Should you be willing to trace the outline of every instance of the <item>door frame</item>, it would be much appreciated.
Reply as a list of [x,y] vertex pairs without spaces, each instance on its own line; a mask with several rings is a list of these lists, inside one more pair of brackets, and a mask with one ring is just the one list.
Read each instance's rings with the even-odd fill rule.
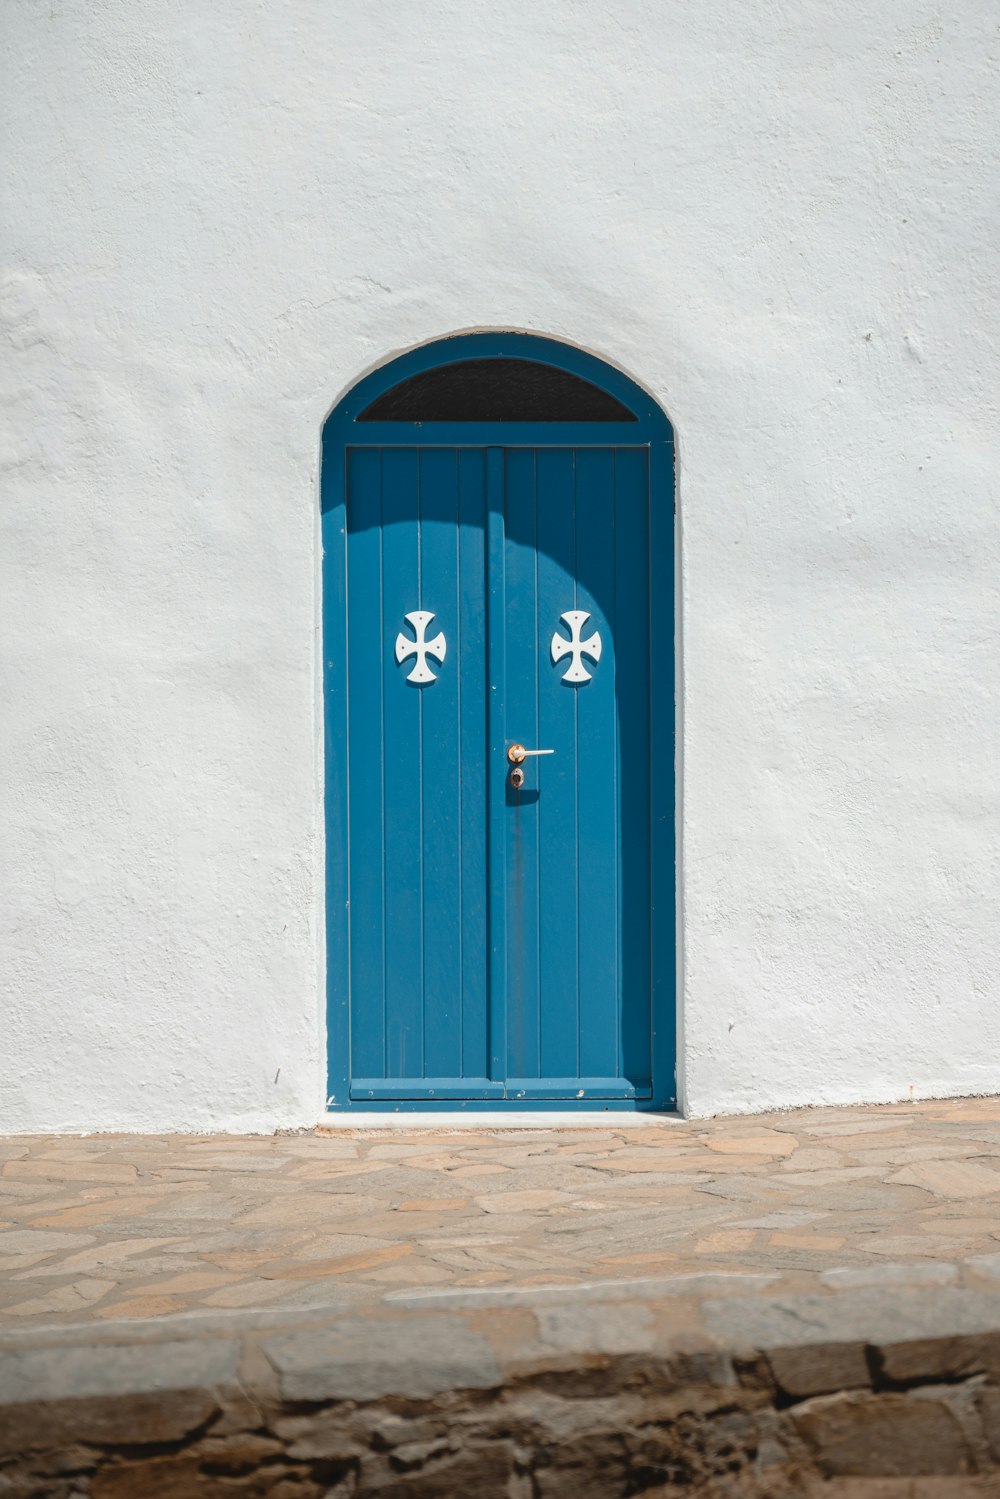
[[[551,1112],[662,1111],[676,1108],[677,1032],[676,723],[675,571],[676,477],[674,432],[667,415],[646,391],[612,365],[573,346],[528,333],[498,332],[448,336],[396,356],[354,384],[324,423],[321,461],[323,670],[327,1008],[327,1110],[331,1112]],[[513,1099],[359,1100],[350,1098],[350,1052],[349,823],[346,455],[349,448],[356,447],[646,447],[649,453],[650,706],[650,889],[652,1097],[648,1100],[519,1100]],[[465,360],[491,357],[528,359],[573,373],[615,396],[635,414],[636,422],[381,422],[356,420],[374,399],[415,374]],[[670,765],[670,776],[656,774],[659,765]],[[670,691],[653,689],[661,679]]]

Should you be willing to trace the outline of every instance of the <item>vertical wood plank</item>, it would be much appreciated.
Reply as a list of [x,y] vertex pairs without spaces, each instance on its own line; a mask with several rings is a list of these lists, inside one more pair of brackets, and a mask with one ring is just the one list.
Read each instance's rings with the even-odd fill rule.
[[648,540],[649,510],[648,450],[621,448],[615,455],[616,589],[616,672],[617,676],[619,816],[618,820],[619,910],[618,955],[622,1009],[621,1026],[622,1072],[637,1087],[651,1082],[650,943],[650,787],[649,732],[650,668]]
[[324,439],[321,475],[323,575],[322,619],[324,719],[327,1015],[327,1106],[342,1110],[349,1104],[351,1067],[350,983],[350,889],[347,591],[347,448]]
[[675,455],[672,437],[650,445],[649,549],[651,669],[649,703],[651,867],[652,1063],[654,1096],[661,1104],[675,1102],[677,1094],[677,1031],[676,998],[678,922],[677,901],[675,802],[676,773],[675,592]]
[[507,861],[504,780],[506,768],[505,719],[505,632],[504,451],[500,448],[487,449],[487,547],[488,611],[487,615],[489,756],[487,766],[489,819],[488,867],[489,871],[489,996],[490,1078],[502,1082],[507,1076],[506,964],[507,956],[506,888]]
[[581,448],[576,451],[576,530],[577,608],[591,615],[580,627],[583,640],[599,632],[603,650],[598,664],[583,658],[592,680],[573,688],[577,726],[577,782],[580,1036],[579,1041],[580,1076],[617,1076],[619,1057],[619,1004],[617,962],[618,871],[617,860],[618,786],[616,742],[616,659],[623,647],[615,638],[615,549],[613,471],[614,456],[611,450]]
[[384,759],[384,855],[388,899],[385,916],[386,1077],[421,1077],[423,1073],[422,927],[421,914],[421,852],[423,837],[421,783],[420,688],[407,680],[414,658],[396,663],[393,647],[398,633],[413,634],[404,615],[421,607],[419,557],[418,463],[416,449],[387,448],[383,456],[383,606],[380,640],[385,672],[384,727],[382,751]]
[[420,689],[422,841],[421,918],[422,925],[424,1038],[423,1075],[434,1078],[458,1078],[462,1070],[462,924],[460,834],[461,741],[459,719],[459,677],[461,666],[458,620],[458,490],[457,451],[449,448],[427,448],[419,450],[419,477],[421,607],[435,614],[427,627],[428,639],[443,631],[447,643],[444,664],[428,658],[437,680]]
[[[507,819],[507,991],[509,1076],[539,1077],[538,1030],[538,952],[540,895],[538,881],[538,815],[542,784],[549,766],[537,758],[524,762],[525,786],[520,792],[510,788],[508,779],[504,796]],[[539,748],[537,703],[539,642],[537,607],[537,555],[535,475],[535,451],[530,449],[509,449],[505,462],[506,667],[505,738]]]
[[561,681],[569,661],[552,662],[551,649],[552,634],[567,635],[561,613],[576,606],[574,523],[574,452],[570,449],[540,449],[537,456],[539,664],[539,741],[555,751],[542,768],[539,784],[539,860],[542,915],[540,929],[540,1076],[572,1079],[578,1075],[577,804],[576,711],[574,690]]
[[488,990],[487,781],[489,758],[486,705],[488,660],[486,633],[486,457],[484,449],[459,449],[458,456],[457,612],[459,624],[455,648],[460,700],[460,804],[461,874],[460,889],[461,1075],[482,1078],[489,1076]]
[[385,1064],[385,981],[383,945],[384,928],[383,801],[381,743],[384,663],[382,645],[381,600],[382,479],[381,454],[377,449],[351,448],[347,456],[348,595],[349,693],[356,710],[349,718],[350,826],[364,833],[351,839],[349,856],[352,1013],[351,1044],[353,1075],[381,1075]]

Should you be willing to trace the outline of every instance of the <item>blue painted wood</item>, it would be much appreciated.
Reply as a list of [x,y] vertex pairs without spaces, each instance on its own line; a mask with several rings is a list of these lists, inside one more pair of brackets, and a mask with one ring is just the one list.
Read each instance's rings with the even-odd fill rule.
[[[575,529],[576,607],[590,615],[580,628],[584,638],[599,631],[603,647],[599,663],[586,662],[592,680],[566,692],[573,696],[576,711],[578,855],[577,882],[579,962],[579,1072],[584,1075],[617,1075],[620,1063],[621,992],[617,961],[617,931],[621,895],[618,839],[620,792],[616,770],[616,748],[618,736],[616,677],[618,661],[634,652],[635,641],[621,638],[615,619],[615,515],[614,452],[605,450],[579,450],[576,455],[576,525]],[[641,762],[629,762],[624,774],[635,775]]]
[[557,666],[551,659],[552,633],[566,634],[560,613],[575,606],[575,451],[570,448],[540,449],[537,454],[538,630],[535,645],[539,663],[539,743],[556,751],[540,768],[538,813],[540,826],[540,885],[544,906],[539,952],[540,984],[544,999],[540,1015],[539,1077],[569,1077],[579,1072],[579,961],[577,883],[578,852],[576,704],[574,690],[562,684],[566,661]]
[[[544,792],[540,790],[549,770],[549,756],[524,761],[525,787],[519,790],[511,788],[509,776],[496,788],[505,807],[506,864],[503,876],[506,899],[507,954],[506,1005],[506,1072],[539,1075],[539,931],[542,914],[542,895],[539,883],[539,810]],[[507,450],[504,462],[504,594],[505,674],[503,696],[506,746],[517,741],[528,747],[541,747],[538,713],[539,648],[538,643],[536,454],[533,448]]]
[[424,1032],[423,1075],[458,1078],[462,1075],[462,995],[461,730],[459,720],[459,688],[462,659],[459,649],[458,504],[458,453],[452,449],[432,449],[419,452],[419,530],[421,607],[435,612],[427,635],[443,631],[450,650],[442,666],[434,665],[437,682],[417,690],[421,714],[420,797],[422,836],[422,943],[423,965],[422,1018]]
[[446,1099],[489,1099],[499,1103],[505,1096],[504,1084],[484,1077],[469,1076],[457,1078],[452,1074],[441,1077],[401,1078],[355,1077],[352,1082],[352,1097],[357,1100],[380,1100],[384,1101]]
[[457,450],[459,531],[458,538],[457,612],[459,621],[454,662],[460,697],[460,785],[461,871],[459,941],[461,956],[461,1022],[462,1074],[471,1078],[490,1077],[488,969],[489,931],[488,900],[488,797],[489,753],[483,664],[488,660],[486,634],[486,453],[480,449]]
[[504,512],[504,451],[492,446],[487,449],[487,724],[488,728],[487,793],[488,838],[487,857],[488,880],[489,1042],[489,1075],[492,1080],[504,1081],[507,1067],[507,1028],[506,1007],[507,985],[507,822],[504,796],[496,794],[498,785],[505,785],[508,767],[504,696],[506,685],[506,638],[505,621],[506,599]]
[[[436,1097],[376,1100],[367,1098],[351,1098],[348,1108],[352,1114],[437,1114],[489,1115],[498,1113],[507,1117],[512,1127],[524,1121],[517,1118],[526,1112],[543,1114],[555,1112],[616,1113],[647,1113],[658,1116],[671,1112],[674,1106],[670,1100],[657,1102],[642,1097],[602,1098],[579,1098],[574,1094],[562,1100],[548,1098],[505,1097],[482,1100],[462,1097],[446,1100]],[[329,1111],[337,1112],[336,1106],[331,1105]],[[442,1126],[448,1121],[442,1118]]]
[[348,806],[348,688],[346,576],[346,454],[343,444],[331,436],[324,444],[321,472],[323,565],[324,579],[322,608],[323,648],[324,747],[326,771],[325,819],[327,1035],[327,1108],[340,1110],[349,1106],[350,1069],[349,819]]
[[617,747],[619,868],[620,872],[618,954],[622,1007],[622,1074],[637,1081],[651,1079],[650,903],[651,899],[651,851],[649,830],[651,779],[649,728],[650,676],[648,535],[649,523],[648,450],[619,448],[615,455],[615,575],[616,629],[619,642],[629,642],[626,649],[619,648],[616,657],[617,696],[619,724]]
[[491,423],[473,424],[432,422],[413,424],[401,423],[365,423],[352,429],[353,440],[385,447],[399,445],[404,432],[408,443],[419,442],[422,447],[495,446],[509,450],[520,447],[559,446],[575,448],[634,444],[641,440],[635,424],[565,424]]
[[[593,1100],[603,1108],[656,1108],[673,1102],[673,947],[672,434],[654,402],[617,371],[565,346],[520,335],[476,335],[413,351],[356,386],[327,423],[323,468],[327,741],[330,1107],[344,1107],[348,986],[356,1107],[564,1107]],[[555,427],[551,424],[367,424],[355,430],[352,417],[378,393],[420,367],[482,351],[546,359],[604,385],[638,413],[636,424]],[[391,649],[407,608],[433,609],[432,635],[447,611],[451,682],[408,692],[416,712],[391,695],[413,660],[398,668]],[[588,686],[567,689],[547,650],[567,581],[605,639],[605,653]],[[525,765],[529,781],[516,808],[507,790],[506,744],[526,735],[510,716],[533,723],[535,744],[559,741],[565,754]],[[361,621],[372,616],[376,572],[381,646],[378,692],[368,685],[374,662],[355,652]],[[520,815],[519,860],[519,922],[509,922],[513,813]],[[371,447],[380,447],[379,550],[372,545],[375,485]],[[384,595],[416,577],[417,598],[391,610]],[[361,497],[345,528],[344,455],[349,450],[346,485]],[[377,720],[382,740],[366,755],[364,723]],[[595,767],[612,794],[592,799],[588,780]],[[550,916],[548,878],[564,885],[557,915]],[[430,583],[448,595],[442,610],[425,596]],[[355,847],[359,825],[368,835],[370,859]],[[351,905],[344,898],[344,866],[351,877]],[[353,835],[347,856],[347,801]],[[374,900],[385,873],[385,901]]]
[[[403,1098],[437,1091],[422,1079],[470,1077],[467,1093],[479,1095],[487,1064],[485,661],[485,466],[482,454],[451,449],[349,449],[347,462],[349,687],[351,707],[349,731],[353,1094]],[[427,638],[443,631],[447,644],[444,664],[429,658],[436,680],[422,687],[407,680],[415,659],[395,660],[396,635],[414,636],[405,615],[419,608],[433,613]],[[374,1094],[362,1079],[382,1078],[386,1087]]]
[[[423,871],[422,732],[423,690],[407,681],[410,663],[397,663],[391,653],[398,631],[409,632],[403,616],[422,607],[419,558],[419,455],[415,447],[383,451],[381,653],[384,663],[380,745],[375,707],[351,698],[351,720],[361,715],[370,728],[369,754],[381,757],[384,801],[383,840],[385,879],[385,980],[386,1076],[417,1077],[424,1072],[423,949]],[[376,850],[363,820],[351,815],[351,840],[363,839],[373,858]],[[352,1014],[360,1024],[367,1013],[367,998],[361,994]]]
[[594,1100],[649,1098],[651,1091],[649,1084],[637,1086],[620,1076],[604,1077],[577,1077],[555,1076],[551,1077],[509,1077],[506,1086],[506,1097],[513,1102],[519,1099],[560,1099],[569,1100],[587,1098]]
[[[526,790],[507,797],[507,954],[508,1076],[518,1076],[521,1097],[525,1077],[550,1080],[532,1087],[531,1097],[548,1086],[584,1096],[586,1077],[616,1077],[629,1096],[650,1085],[648,1042],[644,1056],[636,1047],[635,1032],[649,1029],[649,988],[624,983],[621,930],[627,918],[630,944],[648,954],[650,870],[647,838],[649,741],[630,735],[621,766],[619,703],[623,680],[631,695],[648,699],[648,622],[646,598],[648,486],[643,449],[617,473],[614,449],[511,451],[506,459],[506,739],[555,750],[554,756],[526,763]],[[603,649],[599,663],[583,661],[591,679],[574,687],[563,680],[570,661],[550,659],[552,633],[569,636],[562,614],[575,609],[587,612],[582,638],[599,633]],[[616,504],[628,512],[622,557],[616,533]],[[629,828],[622,830],[623,794],[628,783]],[[617,616],[619,570],[628,599]],[[629,590],[629,577],[638,572],[640,585]]]
[[667,439],[649,444],[651,506],[649,535],[650,649],[649,735],[651,771],[649,828],[651,847],[651,974],[652,1062],[655,1092],[676,1099],[676,1009],[678,913],[677,900],[675,802],[676,766],[675,726],[676,720],[674,656],[675,586],[675,514],[672,502],[676,481],[672,432]]
[[347,483],[349,498],[348,549],[351,585],[348,597],[348,692],[355,710],[349,720],[349,757],[352,825],[367,830],[349,841],[351,989],[363,1001],[352,1034],[352,1072],[383,1074],[386,1066],[384,889],[385,885],[384,767],[380,747],[383,740],[383,680],[386,667],[382,621],[383,455],[379,449],[351,449],[347,455]]

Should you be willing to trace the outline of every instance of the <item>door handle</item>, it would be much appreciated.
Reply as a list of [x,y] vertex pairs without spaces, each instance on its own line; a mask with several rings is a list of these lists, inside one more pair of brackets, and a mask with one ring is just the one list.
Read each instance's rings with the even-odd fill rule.
[[507,749],[507,758],[513,765],[520,765],[526,758],[554,754],[554,749],[526,749],[521,743],[514,743]]

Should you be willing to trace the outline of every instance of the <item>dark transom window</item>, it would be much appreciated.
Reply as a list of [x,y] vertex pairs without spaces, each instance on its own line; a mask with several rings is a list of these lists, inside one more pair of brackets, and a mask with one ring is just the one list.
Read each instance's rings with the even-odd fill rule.
[[636,414],[609,393],[567,370],[528,360],[502,356],[466,360],[438,367],[413,375],[379,396],[356,418],[360,422],[636,422]]

